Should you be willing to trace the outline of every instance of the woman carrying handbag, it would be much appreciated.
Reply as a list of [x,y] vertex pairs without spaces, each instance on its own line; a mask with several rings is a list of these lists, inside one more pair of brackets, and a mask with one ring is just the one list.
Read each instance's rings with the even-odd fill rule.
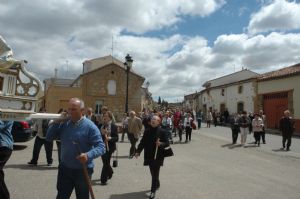
[[169,147],[170,143],[169,145],[168,133],[166,130],[159,128],[160,120],[159,116],[158,118],[156,115],[152,117],[151,122],[151,126],[146,131],[145,129],[144,135],[141,140],[138,146],[135,156],[137,158],[144,149],[144,166],[149,166],[150,171],[152,179],[151,188],[151,192],[149,198],[150,199],[154,199],[156,191],[160,186],[159,176],[160,172],[160,167],[164,165],[163,164],[165,156],[165,148]]

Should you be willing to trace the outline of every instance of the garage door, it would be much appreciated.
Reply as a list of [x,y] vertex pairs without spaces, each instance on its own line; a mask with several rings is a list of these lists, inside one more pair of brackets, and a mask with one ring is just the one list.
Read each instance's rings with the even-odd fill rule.
[[267,118],[267,128],[278,128],[279,126],[279,121],[282,116],[283,116],[283,112],[288,109],[288,93],[286,92],[281,92],[283,93],[267,94],[263,96],[264,103],[264,111]]

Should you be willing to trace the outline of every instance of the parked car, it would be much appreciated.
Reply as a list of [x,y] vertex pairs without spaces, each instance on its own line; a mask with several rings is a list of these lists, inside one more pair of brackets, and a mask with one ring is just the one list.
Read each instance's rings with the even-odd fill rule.
[[33,130],[29,121],[15,121],[12,128],[12,133],[14,141],[15,142],[26,142],[30,140],[34,137],[36,133]]

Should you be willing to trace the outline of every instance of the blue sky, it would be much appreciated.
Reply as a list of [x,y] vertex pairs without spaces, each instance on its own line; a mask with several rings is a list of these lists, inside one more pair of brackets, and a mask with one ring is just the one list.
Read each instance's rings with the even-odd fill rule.
[[114,48],[113,55],[122,61],[128,52],[134,59],[133,70],[146,78],[150,83],[149,88],[156,100],[160,96],[167,101],[181,101],[184,95],[203,89],[202,85],[208,80],[234,72],[244,67],[259,73],[271,71],[300,62],[300,1],[282,0],[181,0],[166,1],[156,0],[89,0],[85,1],[73,0],[46,0],[42,2],[38,0],[32,0],[29,5],[26,0],[0,2],[0,35],[4,37],[13,49],[15,57],[19,59],[26,59],[29,63],[27,67],[42,79],[52,77],[56,67],[60,78],[76,78],[82,71],[82,61],[112,54],[111,46],[113,37]]

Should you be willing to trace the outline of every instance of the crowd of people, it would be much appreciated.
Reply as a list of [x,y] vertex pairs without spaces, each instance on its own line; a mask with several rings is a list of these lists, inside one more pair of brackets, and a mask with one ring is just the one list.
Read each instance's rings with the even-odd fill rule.
[[[156,190],[160,188],[159,174],[165,158],[164,151],[173,143],[178,135],[178,142],[183,142],[183,134],[185,134],[185,143],[189,143],[192,139],[192,131],[197,128],[200,129],[202,122],[206,121],[208,129],[212,123],[216,126],[219,124],[230,124],[232,132],[232,144],[236,144],[240,133],[241,146],[245,144],[247,139],[247,135],[253,133],[255,140],[255,145],[260,146],[261,141],[264,145],[266,142],[265,136],[266,118],[262,110],[255,114],[247,114],[246,110],[239,114],[230,115],[228,111],[223,113],[222,116],[216,112],[209,111],[204,115],[201,110],[196,112],[188,109],[143,110],[140,114],[133,111],[123,114],[121,125],[117,124],[113,113],[106,107],[102,107],[100,117],[96,117],[91,108],[85,108],[83,101],[77,98],[70,98],[68,105],[68,111],[60,109],[61,117],[55,120],[38,120],[35,124],[35,129],[37,133],[34,144],[32,157],[28,164],[34,166],[38,165],[39,154],[42,146],[44,145],[46,153],[47,165],[51,166],[53,162],[52,153],[54,139],[57,143],[59,164],[57,182],[57,198],[60,199],[70,198],[74,188],[77,199],[87,199],[92,192],[90,180],[94,171],[94,164],[93,160],[101,156],[102,162],[102,169],[100,173],[100,177],[101,185],[107,185],[107,183],[113,176],[114,171],[111,165],[111,159],[113,154],[117,149],[117,141],[124,142],[126,134],[130,144],[130,148],[128,154],[128,158],[139,157],[142,151],[144,151],[144,165],[149,167],[152,179],[150,198],[155,198]],[[3,168],[5,164],[10,157],[13,149],[13,141],[11,133],[12,121],[0,121],[0,198],[6,199],[9,198],[9,192],[5,184]],[[280,122],[279,126],[282,133],[282,149],[290,150],[291,144],[291,140],[294,129],[294,121],[290,116],[290,112],[286,110]],[[41,108],[39,112],[45,112],[45,108]],[[119,141],[119,132],[122,138]]]

